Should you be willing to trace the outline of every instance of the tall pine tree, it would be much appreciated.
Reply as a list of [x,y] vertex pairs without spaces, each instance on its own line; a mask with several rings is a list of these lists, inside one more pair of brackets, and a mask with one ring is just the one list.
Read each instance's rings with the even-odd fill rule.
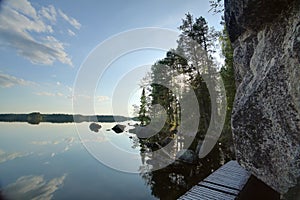
[[149,117],[147,115],[147,101],[145,92],[145,88],[143,88],[140,102],[141,103],[139,112],[139,116],[138,117],[140,121],[142,126],[144,126],[148,124],[149,122]]

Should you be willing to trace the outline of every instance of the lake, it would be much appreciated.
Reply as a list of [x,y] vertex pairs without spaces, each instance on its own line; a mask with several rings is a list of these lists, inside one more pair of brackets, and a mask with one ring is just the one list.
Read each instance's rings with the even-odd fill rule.
[[[75,123],[64,123],[60,124],[44,123],[37,125],[32,125],[25,123],[9,123],[1,122],[0,127],[0,179],[1,195],[10,199],[76,199],[176,199],[190,188],[224,163],[224,154],[220,148],[216,148],[204,159],[195,164],[188,164],[180,162],[176,162],[166,167],[153,171],[151,169],[151,152],[142,153],[139,141],[135,136],[127,132],[117,134],[110,130],[115,124],[111,123],[99,123],[103,126],[97,134],[88,129],[90,123],[79,123],[76,128]],[[111,149],[112,146],[120,150],[123,154]],[[129,169],[136,169],[136,173],[132,173]],[[78,129],[81,135],[77,134]]]

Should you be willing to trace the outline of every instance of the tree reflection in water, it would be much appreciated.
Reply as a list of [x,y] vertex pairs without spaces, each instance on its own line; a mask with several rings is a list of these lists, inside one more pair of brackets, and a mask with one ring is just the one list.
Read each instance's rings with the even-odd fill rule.
[[[157,165],[161,164],[165,158],[159,157],[161,158],[154,157],[156,156],[155,152],[158,148],[157,146],[144,140],[139,140],[140,149],[140,153],[143,165],[140,168],[140,175],[144,180],[146,184],[150,187],[152,191],[152,195],[160,199],[176,199],[182,195],[192,187],[205,178],[210,174],[217,169],[222,165],[228,161],[233,159],[233,156],[231,152],[228,147],[224,147],[220,144],[217,144],[213,149],[206,157],[202,159],[198,159],[195,163],[191,164],[177,160],[167,166],[157,170],[151,170],[158,167]],[[170,156],[174,155],[184,147],[184,141],[176,140],[171,140],[173,151],[170,148],[168,151]],[[137,142],[138,138],[133,145],[137,148]]]

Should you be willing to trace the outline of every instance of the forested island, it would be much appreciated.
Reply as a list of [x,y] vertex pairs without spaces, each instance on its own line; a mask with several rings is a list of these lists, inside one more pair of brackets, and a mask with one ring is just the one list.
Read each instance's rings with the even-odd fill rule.
[[32,112],[34,113],[24,114],[0,114],[0,121],[3,122],[27,122],[31,124],[38,124],[42,122],[59,123],[70,123],[74,122],[78,123],[83,122],[118,122],[125,121],[133,119],[131,118],[122,116],[106,115],[82,115],[78,114],[74,115],[70,114],[42,114],[38,112]]

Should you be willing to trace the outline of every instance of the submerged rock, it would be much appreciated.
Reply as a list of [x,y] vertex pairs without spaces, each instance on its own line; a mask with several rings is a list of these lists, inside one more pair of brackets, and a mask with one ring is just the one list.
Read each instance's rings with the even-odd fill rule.
[[112,129],[115,133],[120,133],[124,132],[124,130],[126,126],[124,125],[119,124],[115,125]]
[[99,130],[100,128],[101,130],[102,126],[96,123],[91,123],[89,126],[89,128],[91,131],[98,132]]
[[236,82],[238,87],[233,110],[232,121],[233,134],[236,151],[236,157],[240,164],[258,178],[277,191],[282,194],[286,193],[290,188],[296,185],[300,175],[300,59],[300,0],[225,0],[225,17],[230,37],[234,50],[234,62]]
[[197,156],[195,152],[191,150],[187,149],[183,149],[179,151],[176,155],[176,159],[180,161],[192,164],[196,163],[198,157]]
[[166,146],[173,141],[173,138],[171,137],[166,137],[166,138],[158,142],[162,147]]

